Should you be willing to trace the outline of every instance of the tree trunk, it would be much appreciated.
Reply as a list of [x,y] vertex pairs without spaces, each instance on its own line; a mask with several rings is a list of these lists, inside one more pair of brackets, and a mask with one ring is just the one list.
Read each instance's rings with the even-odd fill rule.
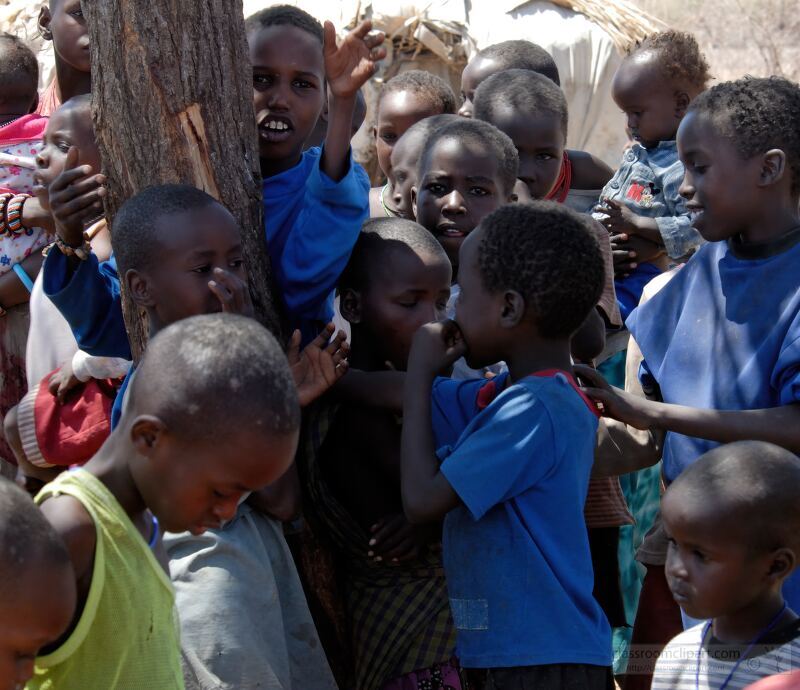
[[[145,187],[163,183],[188,183],[204,190],[222,202],[240,223],[245,260],[257,318],[280,337],[279,301],[275,296],[266,247],[256,126],[252,102],[250,67],[241,0],[105,0],[82,3],[91,37],[94,124],[105,173],[108,177],[107,216],[113,230],[113,217],[124,201]],[[144,318],[123,291],[123,307],[134,356],[138,359],[145,345],[147,333]]]

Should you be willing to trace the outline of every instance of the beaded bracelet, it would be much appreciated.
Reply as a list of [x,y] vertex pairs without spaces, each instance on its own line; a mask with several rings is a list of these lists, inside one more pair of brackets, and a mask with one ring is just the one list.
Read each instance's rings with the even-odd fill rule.
[[7,234],[12,235],[19,235],[23,230],[22,219],[23,207],[29,196],[20,194],[15,196],[7,203],[5,216],[6,230]]
[[9,203],[15,196],[13,193],[2,193],[0,196],[0,236],[4,236],[8,234],[7,229],[7,225],[5,221],[7,210]]
[[55,244],[64,256],[74,256],[82,261],[86,261],[91,254],[91,246],[88,241],[84,238],[83,242],[80,246],[76,247],[66,244],[60,236],[56,235]]

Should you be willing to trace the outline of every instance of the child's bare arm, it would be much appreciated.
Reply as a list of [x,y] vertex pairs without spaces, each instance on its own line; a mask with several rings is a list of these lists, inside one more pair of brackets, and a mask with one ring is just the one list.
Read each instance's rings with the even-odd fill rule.
[[375,63],[385,57],[386,49],[379,47],[384,40],[384,34],[368,35],[373,25],[366,19],[346,36],[341,45],[337,46],[335,28],[331,22],[325,22],[324,52],[326,75],[330,94],[328,129],[322,159],[320,163],[322,171],[333,180],[339,182],[349,171],[351,130],[357,92],[375,72]]
[[409,359],[408,380],[405,388],[404,411],[401,450],[401,485],[404,511],[410,523],[415,524],[437,521],[460,503],[459,497],[439,468],[431,419],[431,391],[435,376],[465,354],[466,347],[457,325],[452,321],[424,325],[415,335]]
[[389,411],[399,414],[403,413],[403,404],[406,373],[395,371],[367,372],[359,370],[351,369],[333,386],[333,395],[339,400],[346,403],[357,404]]
[[[30,293],[17,274],[12,269],[4,273],[0,278],[0,306],[6,309],[29,302]],[[44,259],[40,251],[36,251],[19,263],[19,265],[32,281],[36,279]]]
[[778,407],[754,410],[715,410],[695,408],[650,400],[613,388],[593,369],[583,366],[576,366],[576,373],[593,385],[584,389],[591,398],[603,404],[604,414],[639,429],[662,430],[723,443],[728,443],[743,440],[758,440],[773,443],[796,453],[800,452],[800,404],[791,404]]

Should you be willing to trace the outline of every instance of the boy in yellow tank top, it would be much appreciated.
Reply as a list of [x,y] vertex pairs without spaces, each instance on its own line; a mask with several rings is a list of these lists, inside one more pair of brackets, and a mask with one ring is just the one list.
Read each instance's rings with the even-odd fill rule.
[[37,498],[43,512],[66,543],[75,572],[79,604],[67,634],[36,658],[35,676],[26,686],[32,690],[183,689],[178,626],[173,590],[168,575],[151,550],[161,530],[176,532],[188,530],[197,535],[232,518],[242,497],[277,480],[291,464],[296,449],[300,417],[297,394],[286,358],[276,340],[254,320],[225,313],[185,318],[159,332],[151,342],[132,382],[120,422],[99,453],[81,469],[63,474],[44,488]]

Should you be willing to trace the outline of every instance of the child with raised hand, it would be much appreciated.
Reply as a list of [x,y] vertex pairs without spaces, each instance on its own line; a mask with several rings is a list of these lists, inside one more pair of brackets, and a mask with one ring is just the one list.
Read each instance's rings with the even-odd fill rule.
[[[296,391],[284,356],[277,341],[255,320],[220,314],[192,317],[163,329],[149,344],[130,389],[127,406],[117,429],[94,458],[81,469],[63,474],[36,497],[42,511],[68,546],[78,593],[78,606],[69,634],[36,659],[36,674],[28,688],[184,688],[174,594],[167,574],[151,550],[161,531],[189,530],[198,535],[234,517],[241,497],[276,480],[290,467],[296,449],[300,417]],[[219,394],[230,391],[221,406]]]
[[39,19],[39,26],[42,37],[46,40],[53,42],[55,60],[56,76],[39,100],[37,114],[49,116],[63,103],[76,96],[91,93],[90,41],[87,27],[81,7],[81,0],[48,0],[41,9]]
[[[510,40],[489,46],[478,52],[465,68],[462,74],[461,96],[463,104],[458,114],[473,118],[475,94],[479,86],[493,75],[513,69],[521,69],[541,74],[560,87],[560,76],[555,61],[543,48],[527,40]],[[575,210],[586,212],[596,203],[602,188],[612,177],[613,171],[605,163],[586,152],[574,150],[565,150],[559,162],[559,174],[548,198],[566,203]]]
[[[68,323],[43,292],[43,277],[40,273],[33,285],[30,302],[31,324],[28,335],[26,363],[29,392],[4,419],[6,436],[26,479],[32,486],[51,480],[66,466],[83,463],[96,452],[109,433],[110,411],[114,395],[114,386],[105,380],[123,378],[131,365],[128,360],[104,357],[93,357],[80,350]],[[85,95],[73,98],[57,109],[49,119],[42,151],[37,156],[36,186],[37,198],[42,208],[53,215],[60,234],[73,227],[76,233],[86,232],[93,250],[106,259],[110,251],[110,238],[99,202],[106,191],[102,188],[103,177],[90,172],[101,168],[91,118],[91,96]],[[84,185],[84,196],[75,199],[69,173],[80,166],[84,170],[76,183]]]
[[[337,46],[334,26],[328,21],[323,28],[317,20],[299,8],[283,5],[264,9],[245,20],[253,72],[254,105],[258,126],[267,246],[291,326],[302,329],[304,342],[310,341],[333,316],[333,291],[368,212],[369,181],[364,170],[352,160],[350,145],[352,121],[358,91],[373,74],[376,61],[384,58],[383,34],[370,35],[371,22],[363,21]],[[328,92],[328,124],[324,146],[304,151],[304,144],[313,131],[326,101],[326,84]]]
[[454,114],[456,110],[456,98],[450,86],[440,77],[421,70],[409,70],[389,79],[383,86],[378,97],[376,118],[373,130],[378,164],[387,181],[383,186],[373,188],[370,193],[370,217],[396,216],[410,218],[409,209],[401,210],[395,202],[395,186],[391,156],[395,145],[409,128],[416,123],[430,117],[443,114]]
[[[592,466],[598,420],[595,406],[580,393],[571,371],[570,338],[597,303],[603,284],[603,261],[582,217],[557,204],[539,202],[505,206],[486,217],[460,248],[460,294],[454,322],[424,325],[415,336],[409,358],[402,438],[402,495],[406,515],[413,524],[444,519],[444,568],[457,635],[457,654],[463,667],[474,671],[479,689],[542,688],[612,688],[610,626],[592,594],[593,576],[583,510]],[[509,371],[491,380],[455,381],[436,377],[462,355],[475,368],[503,360]]]
[[5,478],[0,478],[0,579],[3,583],[0,596],[0,690],[15,690],[22,687],[33,675],[35,658],[41,648],[57,640],[66,630],[72,618],[76,603],[76,587],[69,554],[62,540],[41,512],[23,491]]
[[667,267],[670,259],[677,262],[698,247],[703,240],[692,226],[686,203],[679,192],[685,169],[679,158],[676,141],[678,128],[692,100],[705,89],[709,79],[708,66],[693,36],[687,33],[670,30],[654,34],[643,41],[626,57],[615,75],[612,86],[613,98],[625,115],[633,144],[625,150],[620,166],[613,177],[603,189],[595,214],[610,233],[619,257],[616,286],[622,314],[625,319],[638,304],[645,284]]
[[797,566],[800,546],[800,505],[797,500],[797,487],[800,483],[800,458],[781,448],[765,442],[741,442],[718,447],[701,456],[670,485],[662,500],[662,516],[669,545],[666,561],[666,577],[674,598],[691,617],[706,621],[679,634],[667,645],[657,661],[652,690],[688,688],[739,690],[764,677],[797,668],[800,651],[800,619],[783,598],[782,585]]
[[[306,492],[304,511],[316,535],[333,545],[344,601],[357,690],[415,690],[419,688],[463,688],[457,667],[452,660],[455,642],[440,554],[429,546],[441,540],[441,530],[410,527],[403,514],[400,487],[400,425],[394,412],[368,404],[339,403],[330,399],[313,409],[299,462]],[[412,337],[421,325],[443,318],[450,291],[451,266],[442,248],[428,231],[409,220],[383,217],[366,222],[339,286],[342,316],[350,323],[352,334],[351,364],[364,372],[384,371],[388,361],[396,371],[405,371]]]
[[413,219],[413,208],[411,196],[411,190],[416,185],[419,160],[426,146],[428,137],[438,128],[457,120],[458,116],[453,114],[444,114],[428,117],[414,124],[398,139],[391,152],[390,158],[392,171],[392,203],[399,217]]
[[[800,115],[800,86],[775,76],[764,79],[748,78],[716,85],[693,101],[678,130],[678,148],[686,173],[681,187],[694,227],[707,242],[661,290],[628,318],[628,326],[645,359],[638,375],[649,400],[610,388],[595,372],[585,371],[585,378],[593,383],[587,392],[602,403],[606,414],[637,428],[667,431],[663,449],[663,473],[669,484],[704,453],[722,443],[753,439],[774,443],[795,452],[800,451],[800,414],[798,378],[800,355],[797,350],[800,297],[796,267],[800,254],[800,135],[793,123]],[[800,606],[800,594],[793,576],[784,591],[791,606]]]

